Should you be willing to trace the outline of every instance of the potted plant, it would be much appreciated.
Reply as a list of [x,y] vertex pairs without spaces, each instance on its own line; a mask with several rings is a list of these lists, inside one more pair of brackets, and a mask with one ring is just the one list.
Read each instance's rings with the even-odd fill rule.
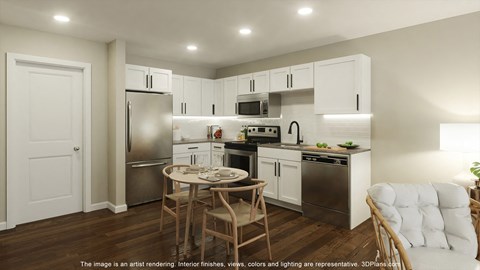
[[475,182],[476,187],[479,188],[480,188],[480,162],[473,162],[472,165],[471,169],[470,167],[470,172],[478,178]]

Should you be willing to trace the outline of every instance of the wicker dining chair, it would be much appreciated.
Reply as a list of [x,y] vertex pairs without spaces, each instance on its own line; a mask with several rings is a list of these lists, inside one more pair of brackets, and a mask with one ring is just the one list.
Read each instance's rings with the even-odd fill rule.
[[[251,180],[257,184],[247,186],[227,188],[228,187],[215,188],[210,189],[219,196],[222,206],[211,210],[204,209],[202,228],[201,259],[203,262],[205,255],[205,240],[207,234],[226,241],[227,254],[230,254],[230,248],[229,243],[233,244],[234,257],[235,263],[235,269],[238,269],[238,264],[239,258],[238,249],[259,239],[265,238],[268,252],[268,259],[272,260],[266,207],[263,195],[263,190],[267,183],[264,181],[253,179]],[[263,227],[263,233],[253,237],[243,242],[243,227],[251,224]],[[240,199],[237,203],[229,204],[228,199],[229,193],[246,192],[251,191],[251,200],[247,201]],[[211,217],[217,220],[225,221],[225,233],[217,231],[215,227],[213,230],[207,228],[207,217]]]
[[[385,203],[387,200],[391,202],[396,200],[396,194],[389,193],[372,191],[376,188],[385,189],[389,185],[398,186],[402,184],[378,184],[369,189],[369,194],[366,198],[366,202],[370,208],[371,216],[376,238],[378,266],[382,269],[398,269],[402,270],[423,269],[459,269],[480,269],[480,250],[477,245],[480,241],[480,203],[463,194],[461,187],[450,187],[445,183],[435,184],[436,192],[429,192],[438,196],[437,201],[429,200],[433,204],[437,203],[444,216],[449,216],[444,218],[455,218],[459,220],[445,221],[444,228],[450,242],[444,247],[429,247],[430,243],[439,244],[431,240],[422,245],[409,243],[416,242],[401,234],[410,234],[408,230],[402,230],[402,223],[408,223],[410,227],[413,223],[410,218],[405,216],[401,217],[392,208],[393,204]],[[405,195],[398,204],[402,205],[404,213],[411,212],[422,215],[432,215],[431,206],[424,202],[417,202],[413,204],[405,200]],[[465,231],[469,231],[467,218],[462,215],[466,212],[458,208],[451,206],[463,202],[468,202],[468,199],[473,230],[470,234]],[[428,197],[420,192],[409,197],[416,198],[420,201],[422,196]],[[424,217],[423,228],[433,219]],[[419,190],[424,190],[428,184],[423,185],[419,184]],[[475,234],[475,240],[465,236]],[[423,209],[416,210],[416,205],[422,205]],[[441,227],[436,222],[433,226]],[[459,232],[465,235],[454,235]],[[407,186],[416,184],[403,184]]]
[[[163,185],[162,208],[160,222],[160,231],[163,231],[164,219],[164,213],[168,213],[175,218],[176,230],[176,246],[180,244],[179,234],[180,228],[180,222],[181,208],[186,208],[188,203],[189,195],[189,190],[182,191],[179,182],[173,180],[168,176],[175,170],[187,169],[191,165],[169,165],[164,168],[163,171],[164,178]],[[197,208],[208,205],[213,207],[215,204],[214,194],[208,190],[197,190],[194,191],[193,203],[196,205],[192,209],[192,226],[194,226],[194,218],[193,211]],[[167,200],[175,201],[175,206],[170,208],[167,204]],[[203,200],[210,199],[212,203],[208,203]],[[172,186],[172,191],[168,190],[168,186]],[[168,185],[170,181],[172,185]],[[192,234],[195,232],[192,229]],[[185,225],[189,226],[190,224]]]

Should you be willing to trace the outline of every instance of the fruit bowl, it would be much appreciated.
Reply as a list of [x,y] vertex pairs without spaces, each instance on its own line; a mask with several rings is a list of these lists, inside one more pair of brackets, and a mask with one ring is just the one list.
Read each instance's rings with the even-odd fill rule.
[[343,148],[349,149],[353,149],[359,147],[359,145],[354,144],[350,145],[344,144],[336,144],[339,146]]

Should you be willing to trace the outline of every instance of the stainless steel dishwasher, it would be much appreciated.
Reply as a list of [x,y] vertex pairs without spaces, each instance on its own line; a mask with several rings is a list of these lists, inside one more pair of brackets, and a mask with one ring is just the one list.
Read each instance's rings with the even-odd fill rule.
[[349,190],[349,155],[341,155],[318,153],[302,153],[302,207],[303,215],[327,223],[349,228],[350,223]]

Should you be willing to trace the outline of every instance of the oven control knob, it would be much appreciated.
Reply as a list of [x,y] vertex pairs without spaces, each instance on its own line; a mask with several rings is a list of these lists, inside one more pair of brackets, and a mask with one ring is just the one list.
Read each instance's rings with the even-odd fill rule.
[[277,133],[276,129],[275,131],[274,129],[273,133]]
[[248,129],[248,132],[251,132],[251,129]]
[[272,132],[272,129],[270,127],[269,132]]
[[251,129],[254,131],[255,131],[255,128]]

